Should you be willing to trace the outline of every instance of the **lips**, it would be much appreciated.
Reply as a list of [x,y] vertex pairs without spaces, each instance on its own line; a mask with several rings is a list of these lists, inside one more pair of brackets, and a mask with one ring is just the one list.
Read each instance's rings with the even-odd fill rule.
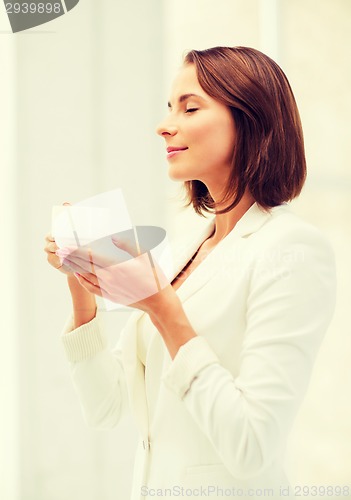
[[187,147],[167,147],[167,153],[177,152],[178,151],[182,151],[188,149]]

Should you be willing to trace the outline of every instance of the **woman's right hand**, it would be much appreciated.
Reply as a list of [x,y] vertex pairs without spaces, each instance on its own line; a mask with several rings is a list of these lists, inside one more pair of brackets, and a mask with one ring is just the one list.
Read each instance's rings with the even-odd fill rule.
[[68,279],[67,279],[72,298],[73,308],[73,328],[77,328],[91,321],[95,316],[97,311],[95,296],[84,288],[78,281],[74,275],[74,271],[70,269],[67,265],[62,264],[62,260],[55,252],[60,249],[56,244],[55,240],[51,234],[47,234],[45,238],[46,243],[44,250],[47,254],[47,260],[50,265],[62,273],[67,275]]
[[47,234],[45,238],[46,244],[44,250],[47,254],[47,260],[50,265],[64,274],[69,276],[73,276],[73,273],[71,269],[65,265],[62,264],[62,260],[55,252],[60,249],[56,244],[55,240],[51,234]]

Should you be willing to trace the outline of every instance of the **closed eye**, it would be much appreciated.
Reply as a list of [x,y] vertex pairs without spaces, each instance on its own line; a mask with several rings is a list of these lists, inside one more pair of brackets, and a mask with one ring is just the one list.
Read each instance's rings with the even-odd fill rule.
[[187,113],[192,113],[198,110],[200,108],[190,108],[185,111]]

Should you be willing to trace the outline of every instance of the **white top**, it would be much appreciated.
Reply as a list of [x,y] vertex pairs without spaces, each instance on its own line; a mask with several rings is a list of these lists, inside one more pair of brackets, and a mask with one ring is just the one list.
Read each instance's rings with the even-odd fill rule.
[[138,356],[145,367],[146,361],[146,357],[148,349],[149,344],[153,334],[157,331],[155,327],[151,321],[149,316],[147,314],[143,314],[138,323],[138,338],[137,342],[138,348]]

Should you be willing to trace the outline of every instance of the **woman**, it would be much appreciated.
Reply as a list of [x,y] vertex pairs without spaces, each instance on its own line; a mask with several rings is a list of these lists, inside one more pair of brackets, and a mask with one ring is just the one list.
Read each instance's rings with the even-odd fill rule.
[[[115,349],[111,353],[96,318],[95,295],[107,295],[111,300],[120,301],[127,282],[115,273],[97,280],[97,270],[91,268],[90,256],[82,254],[79,259],[69,252],[59,251],[50,236],[46,247],[49,263],[67,274],[73,302],[73,318],[63,337],[75,384],[88,422],[93,426],[114,427],[128,406],[134,414],[141,436],[136,456],[132,500],[158,496],[207,498],[268,496],[274,498],[293,496],[294,488],[288,484],[283,467],[286,440],[307,389],[316,355],[333,313],[335,298],[334,256],[329,243],[317,229],[294,214],[286,203],[300,194],[306,175],[303,139],[298,110],[288,81],[277,64],[259,51],[244,47],[217,47],[188,53],[172,87],[168,115],[156,131],[166,142],[170,178],[184,182],[189,202],[197,213],[212,212],[216,217],[186,246],[171,284],[163,282],[152,295],[129,304],[138,309],[130,318]],[[133,278],[133,286],[143,288],[145,262],[140,262],[139,279]]]

